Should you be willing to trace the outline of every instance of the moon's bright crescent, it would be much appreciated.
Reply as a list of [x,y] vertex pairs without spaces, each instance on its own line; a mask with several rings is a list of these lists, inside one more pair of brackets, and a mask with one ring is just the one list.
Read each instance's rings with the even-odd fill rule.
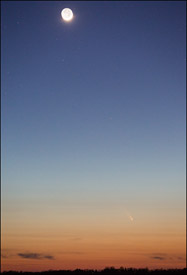
[[62,19],[63,17],[63,20],[67,21],[71,21],[73,17],[73,13],[71,9],[67,8],[64,8],[61,13]]

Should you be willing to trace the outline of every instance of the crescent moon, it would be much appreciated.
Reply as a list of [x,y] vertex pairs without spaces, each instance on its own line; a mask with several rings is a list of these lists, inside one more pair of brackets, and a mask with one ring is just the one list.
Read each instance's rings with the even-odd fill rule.
[[64,8],[61,12],[61,16],[64,21],[71,21],[73,18],[73,14],[72,10],[68,8]]

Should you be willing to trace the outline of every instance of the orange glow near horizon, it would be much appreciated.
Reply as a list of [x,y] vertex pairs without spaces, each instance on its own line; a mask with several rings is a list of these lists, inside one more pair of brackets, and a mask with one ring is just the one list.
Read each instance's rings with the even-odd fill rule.
[[[39,271],[53,269],[68,269],[73,270],[78,268],[85,269],[102,269],[106,267],[114,266],[115,268],[124,267],[144,268],[147,267],[150,269],[159,268],[185,268],[185,234],[178,229],[175,233],[167,229],[167,233],[163,233],[162,228],[144,228],[139,225],[139,229],[137,228],[138,224],[130,222],[120,228],[111,225],[111,228],[103,226],[99,228],[93,226],[85,225],[84,230],[81,231],[79,227],[74,227],[57,229],[53,232],[49,228],[45,230],[41,228],[37,231],[29,232],[21,232],[15,230],[14,234],[4,234],[2,245],[2,270]],[[41,255],[52,255],[55,259],[40,258],[42,259],[22,258],[17,253],[37,253]]]

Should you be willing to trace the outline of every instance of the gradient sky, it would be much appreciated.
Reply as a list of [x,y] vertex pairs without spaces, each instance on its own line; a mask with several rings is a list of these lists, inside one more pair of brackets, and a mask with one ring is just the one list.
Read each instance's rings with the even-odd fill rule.
[[[186,1],[166,2],[115,2],[103,1],[99,2],[31,1],[1,1],[1,29],[2,33],[1,62],[2,132],[2,270],[36,270],[61,269],[118,267],[181,268],[185,267],[185,149],[186,39]],[[75,17],[71,23],[62,22],[60,12],[65,7],[71,8]]]

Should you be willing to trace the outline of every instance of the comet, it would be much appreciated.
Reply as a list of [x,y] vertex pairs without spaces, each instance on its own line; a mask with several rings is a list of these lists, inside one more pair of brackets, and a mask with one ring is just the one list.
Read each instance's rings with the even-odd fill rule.
[[135,221],[134,220],[134,219],[130,213],[128,213],[130,212],[126,210],[128,209],[125,210],[127,215],[131,222]]
[[132,223],[134,219],[133,218],[130,214],[129,217],[131,221]]

